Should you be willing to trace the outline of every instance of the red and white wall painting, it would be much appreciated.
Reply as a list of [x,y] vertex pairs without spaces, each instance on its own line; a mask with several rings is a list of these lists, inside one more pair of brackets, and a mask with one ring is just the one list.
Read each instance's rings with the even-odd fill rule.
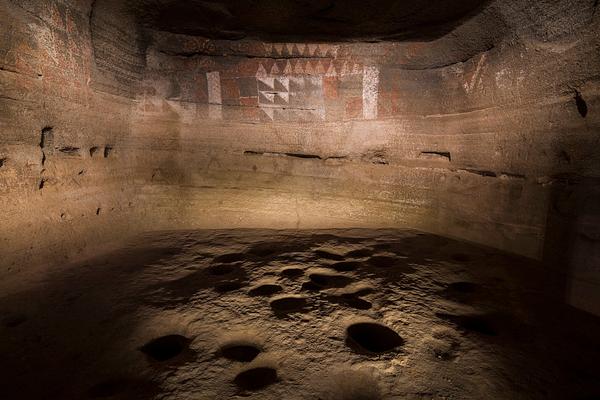
[[209,108],[209,119],[242,119],[284,122],[324,121],[354,119],[376,119],[378,115],[379,69],[375,66],[369,66],[356,62],[336,58],[338,49],[336,45],[320,44],[269,44],[265,45],[268,57],[249,58],[235,63],[216,67],[206,73],[207,97]]

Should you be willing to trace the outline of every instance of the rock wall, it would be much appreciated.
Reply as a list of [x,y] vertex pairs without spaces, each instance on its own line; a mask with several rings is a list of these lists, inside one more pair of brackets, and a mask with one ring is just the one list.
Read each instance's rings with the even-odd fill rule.
[[[126,23],[111,14],[104,19],[97,13],[92,14],[90,1],[5,1],[0,4],[0,91],[0,208],[1,218],[0,245],[3,271],[22,271],[39,264],[51,265],[125,236],[132,230],[142,229],[145,221],[135,216],[138,180],[135,159],[122,144],[131,131],[130,122],[134,102],[135,80],[141,79],[143,64],[131,66],[129,73],[116,67],[133,57],[133,50],[122,44],[128,41]],[[121,79],[126,74],[132,79]]]
[[113,0],[49,1],[9,1],[0,6],[2,49],[0,56],[0,206],[4,221],[0,239],[7,267],[18,270],[37,263],[50,263],[144,230],[170,228],[231,228],[410,227],[484,244],[541,260],[566,275],[565,291],[571,304],[599,313],[599,205],[600,145],[598,103],[600,63],[597,4],[593,0],[528,2],[523,0],[492,1],[442,37],[416,42],[264,42],[257,40],[211,40],[151,29],[137,23],[135,10]]

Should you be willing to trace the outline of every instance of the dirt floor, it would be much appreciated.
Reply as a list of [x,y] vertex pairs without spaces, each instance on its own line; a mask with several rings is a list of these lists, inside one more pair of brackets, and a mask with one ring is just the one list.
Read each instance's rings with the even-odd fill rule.
[[92,260],[0,282],[0,399],[225,399],[239,397],[267,399],[600,399],[600,320],[564,305],[565,282],[533,262],[473,245],[411,231],[370,230],[282,231],[260,230],[224,230],[150,233],[114,252]]

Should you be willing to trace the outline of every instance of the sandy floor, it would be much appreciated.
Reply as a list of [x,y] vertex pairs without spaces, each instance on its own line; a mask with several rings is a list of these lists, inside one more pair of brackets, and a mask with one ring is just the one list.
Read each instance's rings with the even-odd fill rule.
[[151,233],[115,252],[75,265],[69,265],[26,279],[0,282],[0,297],[0,397],[7,399],[223,399],[241,397],[268,399],[600,399],[600,321],[563,305],[564,283],[532,262],[488,249],[409,231],[373,230],[292,231],[236,230]]

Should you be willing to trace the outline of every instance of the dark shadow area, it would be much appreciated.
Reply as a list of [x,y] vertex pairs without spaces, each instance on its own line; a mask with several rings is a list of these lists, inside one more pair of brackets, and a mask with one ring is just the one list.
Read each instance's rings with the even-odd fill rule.
[[184,353],[189,352],[189,345],[191,340],[181,335],[168,335],[159,337],[152,340],[141,347],[140,346],[140,351],[147,355],[151,359],[158,362],[163,362],[173,360]]
[[600,316],[600,295],[594,296],[593,286],[600,287],[600,268],[598,267],[600,259],[600,178],[588,178],[571,175],[557,176],[552,183],[552,189],[549,197],[548,212],[544,248],[544,263],[559,273],[563,280],[562,287],[566,302]]
[[278,381],[277,370],[270,367],[256,367],[258,368],[253,368],[240,372],[235,378],[236,385],[241,389],[251,391],[257,391],[277,382]]
[[280,41],[313,40],[318,41],[381,40],[431,40],[445,35],[458,25],[479,12],[488,1],[482,0],[432,0],[428,2],[415,2],[391,0],[379,0],[368,2],[353,0],[345,1],[321,0],[306,2],[291,0],[261,0],[250,2],[243,2],[232,0],[221,0],[212,2],[198,1],[137,0],[129,3],[130,7],[141,19],[144,26],[157,30],[216,39],[235,40],[246,38],[258,38],[270,41]]
[[388,327],[377,323],[364,322],[350,325],[347,329],[347,344],[357,351],[365,351],[369,353],[382,353],[396,350],[404,344],[404,340],[394,331]]
[[255,346],[247,345],[240,345],[237,344],[233,345],[229,345],[221,347],[221,355],[226,358],[230,360],[244,362],[249,362],[253,360],[260,354],[261,350]]
[[157,391],[158,384],[148,372],[132,373],[130,365],[123,364],[120,358],[123,354],[133,356],[144,343],[128,343],[130,336],[139,323],[135,313],[143,304],[139,302],[141,287],[137,278],[149,265],[167,261],[184,250],[181,246],[163,246],[157,244],[141,248],[128,248],[56,271],[52,271],[32,289],[6,292],[0,297],[0,312],[7,322],[0,330],[0,351],[5,357],[0,366],[0,376],[7,377],[0,385],[4,397],[14,399],[67,399],[105,398],[150,399]]

